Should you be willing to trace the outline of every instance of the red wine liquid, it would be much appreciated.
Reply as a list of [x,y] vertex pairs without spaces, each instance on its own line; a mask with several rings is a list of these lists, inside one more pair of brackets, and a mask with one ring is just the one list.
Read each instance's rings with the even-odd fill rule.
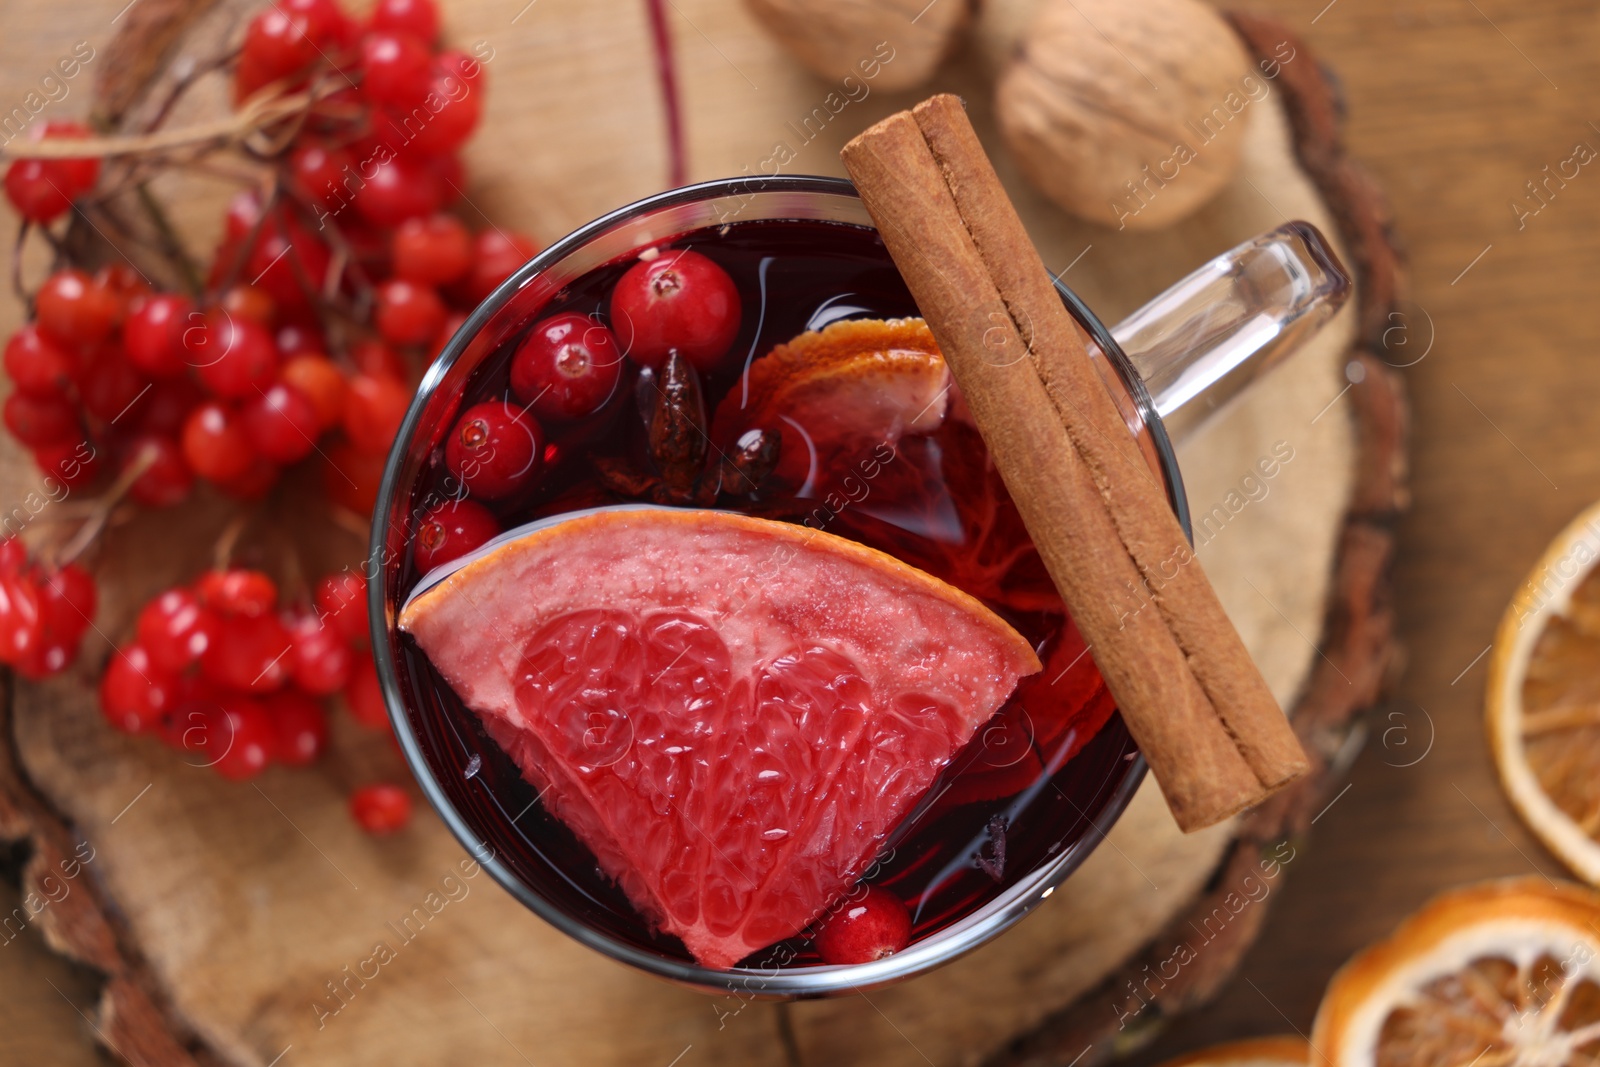
[[[866,543],[946,580],[982,600],[1034,644],[1046,668],[1028,680],[955,758],[885,844],[869,880],[901,897],[912,913],[914,942],[972,914],[1021,877],[1099,835],[1090,825],[1132,774],[1133,745],[1086,648],[1069,619],[977,434],[954,397],[940,428],[926,436],[908,436],[814,480],[801,496],[793,485],[763,486],[749,497],[720,498],[715,506],[810,526]],[[701,377],[708,412],[739,389],[748,363],[801,333],[843,318],[885,319],[917,315],[913,299],[873,230],[824,222],[759,221],[696,232],[672,243],[713,258],[738,284],[743,305],[742,327],[726,358]],[[466,821],[501,826],[516,850],[498,855],[520,878],[586,924],[632,944],[691,962],[681,943],[650,928],[567,828],[540,808],[535,792],[456,698],[409,637],[401,637],[399,664],[403,684],[423,713],[419,741],[444,752],[474,788],[452,790],[453,802],[476,813]],[[611,458],[649,469],[637,369],[627,360],[622,382],[604,408],[576,425],[548,425],[547,469],[526,497],[495,506],[505,529],[545,516],[631,499],[606,488],[596,473],[596,460]],[[606,317],[611,289],[634,259],[599,268],[560,291],[526,323],[564,310]],[[524,333],[516,333],[474,372],[460,406],[509,396],[509,361]],[[753,955],[744,966],[806,966],[822,962],[803,935]],[[412,487],[412,505],[448,494],[447,474],[437,456]],[[402,595],[421,577],[408,554],[399,585]]]

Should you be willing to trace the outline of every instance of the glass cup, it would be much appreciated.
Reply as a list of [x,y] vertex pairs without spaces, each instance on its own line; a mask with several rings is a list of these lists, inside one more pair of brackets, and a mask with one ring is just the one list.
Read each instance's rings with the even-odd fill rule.
[[[663,978],[712,993],[775,998],[824,996],[870,989],[937,967],[999,935],[1041,902],[1080,865],[1124,810],[1147,769],[1119,716],[1111,718],[1104,771],[1074,802],[1082,817],[1066,832],[1067,844],[970,914],[879,961],[848,966],[753,967],[716,971],[632,937],[591,900],[566,872],[593,859],[529,837],[518,825],[534,796],[513,765],[458,703],[442,695],[396,626],[398,612],[410,590],[401,586],[414,486],[433,461],[471,374],[566,286],[595,268],[695,231],[751,220],[813,220],[872,226],[851,184],[838,178],[798,177],[718,181],[672,190],[615,211],[559,240],[522,267],[474,311],[425,375],[386,465],[375,512],[368,571],[374,657],[393,726],[405,758],[446,825],[500,884],[539,916],[593,949]],[[1189,533],[1189,514],[1171,440],[1190,432],[1313,333],[1348,297],[1350,281],[1320,232],[1305,222],[1291,222],[1211,261],[1110,330],[1068,287],[1056,282],[1061,297],[1091,341],[1091,354],[1153,467],[1163,479],[1179,523]]]

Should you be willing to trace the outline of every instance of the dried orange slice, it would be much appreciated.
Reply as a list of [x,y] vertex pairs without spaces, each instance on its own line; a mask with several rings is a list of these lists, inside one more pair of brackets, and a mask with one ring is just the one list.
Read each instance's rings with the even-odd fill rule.
[[1279,1036],[1231,1042],[1188,1054],[1167,1062],[1161,1067],[1306,1067],[1311,1061],[1310,1046],[1300,1037]]
[[885,554],[831,534],[724,511],[604,509],[531,531],[475,559],[407,603],[399,622],[539,792],[546,807],[572,829],[639,910],[707,966],[725,969],[756,950],[798,933],[853,884],[889,834],[976,731],[1040,663],[1028,641],[974,598]]
[[1550,544],[1504,615],[1497,632],[1489,667],[1486,697],[1487,730],[1501,781],[1515,809],[1546,846],[1587,882],[1600,886],[1600,567],[1600,504],[1580,515]]
[[1313,1063],[1342,1067],[1574,1067],[1600,1062],[1600,894],[1574,883],[1553,883],[1537,878],[1517,878],[1484,883],[1440,895],[1407,920],[1387,939],[1364,950],[1337,972],[1324,995],[1312,1031]]
[[903,435],[929,433],[940,425],[947,409],[951,378],[931,332],[922,318],[887,320],[844,320],[801,334],[752,363],[719,406],[713,424],[713,440],[726,449],[750,428],[780,432],[782,440],[776,474],[803,496],[820,495],[821,480],[871,459],[878,446],[893,446]]

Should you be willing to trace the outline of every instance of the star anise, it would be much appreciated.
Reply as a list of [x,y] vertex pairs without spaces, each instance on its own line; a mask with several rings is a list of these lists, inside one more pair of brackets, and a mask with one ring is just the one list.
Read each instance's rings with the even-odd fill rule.
[[780,438],[776,433],[760,429],[747,430],[727,451],[717,448],[710,439],[701,385],[693,368],[674,351],[659,372],[641,371],[640,394],[648,399],[646,419],[652,471],[640,471],[621,458],[608,457],[595,460],[601,481],[611,490],[625,496],[645,498],[657,504],[711,506],[721,494],[747,495],[755,491],[776,465]]

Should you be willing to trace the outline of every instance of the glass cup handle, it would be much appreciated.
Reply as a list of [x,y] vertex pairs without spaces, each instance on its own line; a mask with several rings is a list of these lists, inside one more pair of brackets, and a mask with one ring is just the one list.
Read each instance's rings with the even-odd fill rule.
[[1141,377],[1169,434],[1175,442],[1190,434],[1255,380],[1314,334],[1341,307],[1351,292],[1351,279],[1322,234],[1308,222],[1292,221],[1213,259],[1128,317],[1111,331]]

